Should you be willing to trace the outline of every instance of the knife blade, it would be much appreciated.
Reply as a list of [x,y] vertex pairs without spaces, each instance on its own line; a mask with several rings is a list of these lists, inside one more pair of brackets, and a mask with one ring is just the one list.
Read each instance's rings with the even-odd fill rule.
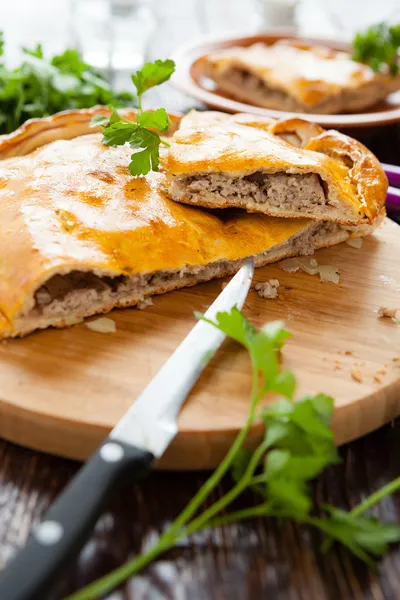
[[[155,459],[162,455],[177,433],[177,419],[181,406],[214,352],[218,349],[225,337],[223,333],[204,321],[199,321],[125,414],[103,443],[55,501],[37,527],[32,530],[25,547],[0,576],[0,598],[10,600],[45,600],[52,592],[62,570],[81,548],[91,532],[108,498],[118,484],[140,478],[148,473]],[[215,319],[218,312],[228,311],[234,307],[242,308],[250,286],[254,270],[253,260],[248,260],[225,288],[204,315],[210,320]]]
[[[113,430],[110,435],[111,439],[133,444],[138,447],[150,451],[156,458],[160,457],[177,433],[177,418],[181,405],[214,353],[218,349],[225,337],[223,333],[204,321],[199,321],[184,340],[178,347]],[[204,314],[210,320],[214,320],[218,312],[230,310],[234,306],[242,308],[250,286],[254,270],[253,262],[248,260]]]

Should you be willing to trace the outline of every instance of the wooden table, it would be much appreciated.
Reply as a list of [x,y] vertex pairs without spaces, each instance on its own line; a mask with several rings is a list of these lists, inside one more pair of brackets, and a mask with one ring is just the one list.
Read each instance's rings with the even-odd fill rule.
[[[181,543],[178,548],[164,556],[120,590],[110,595],[109,600],[186,600],[254,600],[260,598],[275,600],[369,600],[400,599],[400,548],[394,548],[381,562],[374,574],[343,550],[336,549],[327,555],[320,553],[320,537],[316,532],[289,522],[280,525],[274,520],[258,519],[199,534]],[[98,523],[92,537],[71,569],[67,571],[56,598],[61,598],[119,565],[151,543],[183,507],[205,479],[208,474],[190,473],[156,473],[139,485],[129,486],[117,493]],[[24,543],[31,526],[37,523],[52,500],[79,468],[77,463],[29,451],[5,442],[0,443],[0,566],[4,566]],[[400,438],[400,419],[396,422],[341,449],[342,464],[326,472],[314,485],[315,499],[349,509],[370,493],[399,474]],[[234,2],[164,0],[158,3],[159,28],[151,47],[151,58],[165,58],[174,46],[196,35],[243,27],[249,24],[249,16],[256,7],[256,1]],[[400,128],[396,126],[376,131],[358,132],[383,161],[400,164]],[[186,110],[194,105],[191,100],[165,87],[165,92],[153,94],[151,102],[173,110]],[[387,499],[373,512],[383,520],[400,522],[400,495]],[[230,485],[227,481],[214,493],[214,500]],[[45,4],[37,0],[35,11]]]

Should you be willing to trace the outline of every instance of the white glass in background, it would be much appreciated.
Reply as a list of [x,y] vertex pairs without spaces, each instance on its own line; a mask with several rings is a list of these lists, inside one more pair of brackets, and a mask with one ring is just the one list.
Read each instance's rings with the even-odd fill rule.
[[287,30],[295,29],[295,11],[297,0],[260,0],[261,6],[261,11],[263,22],[262,29],[266,29],[283,28]]
[[314,37],[322,37],[345,40],[351,40],[356,32],[364,30],[373,24],[385,21],[391,23],[400,23],[400,0],[299,0],[296,14],[297,30],[300,35]]
[[73,42],[82,54],[84,60],[98,69],[113,74],[125,71],[133,72],[145,62],[150,39],[155,27],[155,21],[150,0],[71,0],[71,31]]

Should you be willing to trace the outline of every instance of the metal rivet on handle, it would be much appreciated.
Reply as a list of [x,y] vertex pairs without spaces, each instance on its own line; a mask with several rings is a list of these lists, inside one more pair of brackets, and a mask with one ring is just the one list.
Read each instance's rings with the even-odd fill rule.
[[124,455],[124,451],[122,447],[118,444],[114,442],[109,442],[102,446],[100,450],[100,454],[101,458],[107,462],[117,462],[122,459]]
[[39,543],[46,546],[50,546],[56,544],[62,537],[64,532],[63,528],[61,524],[55,521],[44,521],[36,527],[34,531],[34,536]]

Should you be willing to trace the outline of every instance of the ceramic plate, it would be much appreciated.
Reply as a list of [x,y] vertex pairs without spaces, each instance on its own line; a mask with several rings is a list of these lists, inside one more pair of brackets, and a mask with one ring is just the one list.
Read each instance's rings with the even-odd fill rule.
[[172,82],[175,87],[211,107],[232,113],[243,112],[274,118],[284,118],[290,116],[295,116],[311,120],[325,127],[339,128],[358,127],[366,127],[391,124],[400,121],[400,92],[391,95],[383,102],[365,112],[349,114],[338,114],[334,115],[294,113],[263,108],[238,101],[228,94],[219,90],[217,86],[204,72],[204,57],[212,51],[233,46],[249,46],[255,43],[260,42],[271,44],[281,39],[290,39],[305,43],[311,43],[327,46],[337,50],[348,50],[349,46],[343,43],[322,39],[301,38],[284,32],[266,33],[254,36],[214,40],[201,40],[181,47],[174,52],[172,57],[175,61],[177,66]]

